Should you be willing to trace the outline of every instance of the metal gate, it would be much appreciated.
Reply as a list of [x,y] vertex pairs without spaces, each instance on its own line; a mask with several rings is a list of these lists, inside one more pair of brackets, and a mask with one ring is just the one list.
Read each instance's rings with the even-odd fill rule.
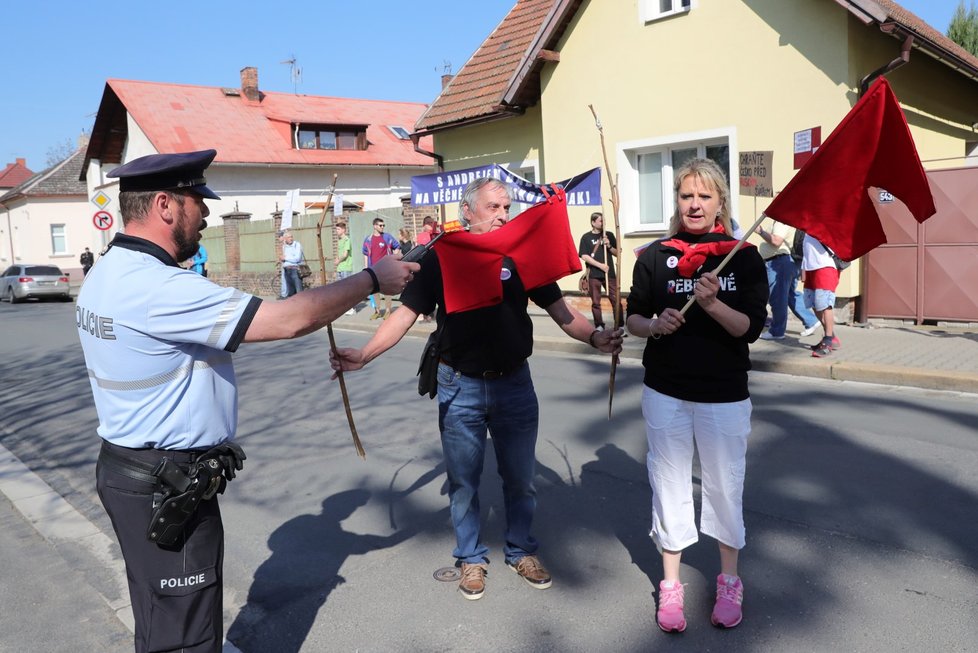
[[978,168],[968,167],[927,172],[937,213],[922,224],[918,224],[902,202],[876,203],[887,241],[866,257],[863,270],[866,317],[912,319],[918,324],[928,320],[963,321],[978,322],[978,231]]

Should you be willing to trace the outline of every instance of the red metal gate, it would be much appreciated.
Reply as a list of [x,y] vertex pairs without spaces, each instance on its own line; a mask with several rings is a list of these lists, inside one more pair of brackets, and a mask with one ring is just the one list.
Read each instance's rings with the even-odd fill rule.
[[938,213],[920,225],[901,202],[877,203],[877,207],[888,242],[867,255],[863,269],[866,317],[913,319],[919,324],[926,320],[978,321],[978,188],[978,168],[971,167],[932,171],[927,173]]

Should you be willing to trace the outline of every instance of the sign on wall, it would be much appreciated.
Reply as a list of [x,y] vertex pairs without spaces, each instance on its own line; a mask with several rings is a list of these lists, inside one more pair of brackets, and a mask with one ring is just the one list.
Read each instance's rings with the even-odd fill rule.
[[793,168],[796,170],[800,169],[811,157],[821,144],[821,127],[814,127],[794,133],[793,146],[794,157],[793,160]]
[[739,160],[740,193],[745,196],[762,197],[773,197],[773,186],[772,171],[773,151],[750,151],[740,153]]

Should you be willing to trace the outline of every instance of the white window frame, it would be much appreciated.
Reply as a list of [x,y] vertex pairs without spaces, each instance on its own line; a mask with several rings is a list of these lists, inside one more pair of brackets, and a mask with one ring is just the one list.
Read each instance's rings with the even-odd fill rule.
[[[646,23],[689,12],[696,6],[698,0],[666,0],[671,2],[671,9],[661,9],[661,0],[639,0],[639,7],[640,19],[642,23]],[[684,2],[688,2],[688,6],[684,6]]]
[[[51,223],[50,227],[51,247],[53,256],[59,256],[68,254],[69,250],[68,248],[66,224],[62,223]],[[64,249],[60,252],[56,247],[56,238],[58,238],[60,237],[63,243]],[[60,234],[56,234],[56,229],[60,229]]]
[[[730,214],[733,219],[739,221],[739,171],[736,166],[739,158],[735,126],[729,126],[710,130],[673,134],[666,136],[623,142],[616,145],[616,160],[618,173],[621,225],[625,235],[636,235],[661,233],[667,231],[674,209],[673,172],[671,164],[671,151],[696,146],[700,157],[708,146],[726,144],[729,150],[728,177],[731,181]],[[657,152],[663,153],[662,176],[662,222],[642,224],[640,220],[640,201],[638,155]]]
[[[540,183],[539,160],[525,160],[519,163],[514,162],[504,166],[511,172],[522,177],[530,180],[539,185]],[[514,201],[510,211],[510,217],[514,217],[520,213],[530,208],[533,204],[526,204]]]

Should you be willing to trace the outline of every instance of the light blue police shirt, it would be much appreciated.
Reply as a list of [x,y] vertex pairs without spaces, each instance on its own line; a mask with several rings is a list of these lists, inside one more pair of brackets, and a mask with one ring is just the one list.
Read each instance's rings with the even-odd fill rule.
[[86,276],[76,304],[76,321],[99,419],[98,435],[111,443],[130,448],[185,449],[209,448],[234,437],[237,423],[237,389],[231,355],[239,346],[262,300],[236,289],[222,287],[191,271],[180,268],[168,253],[150,241],[117,233],[110,248]]

